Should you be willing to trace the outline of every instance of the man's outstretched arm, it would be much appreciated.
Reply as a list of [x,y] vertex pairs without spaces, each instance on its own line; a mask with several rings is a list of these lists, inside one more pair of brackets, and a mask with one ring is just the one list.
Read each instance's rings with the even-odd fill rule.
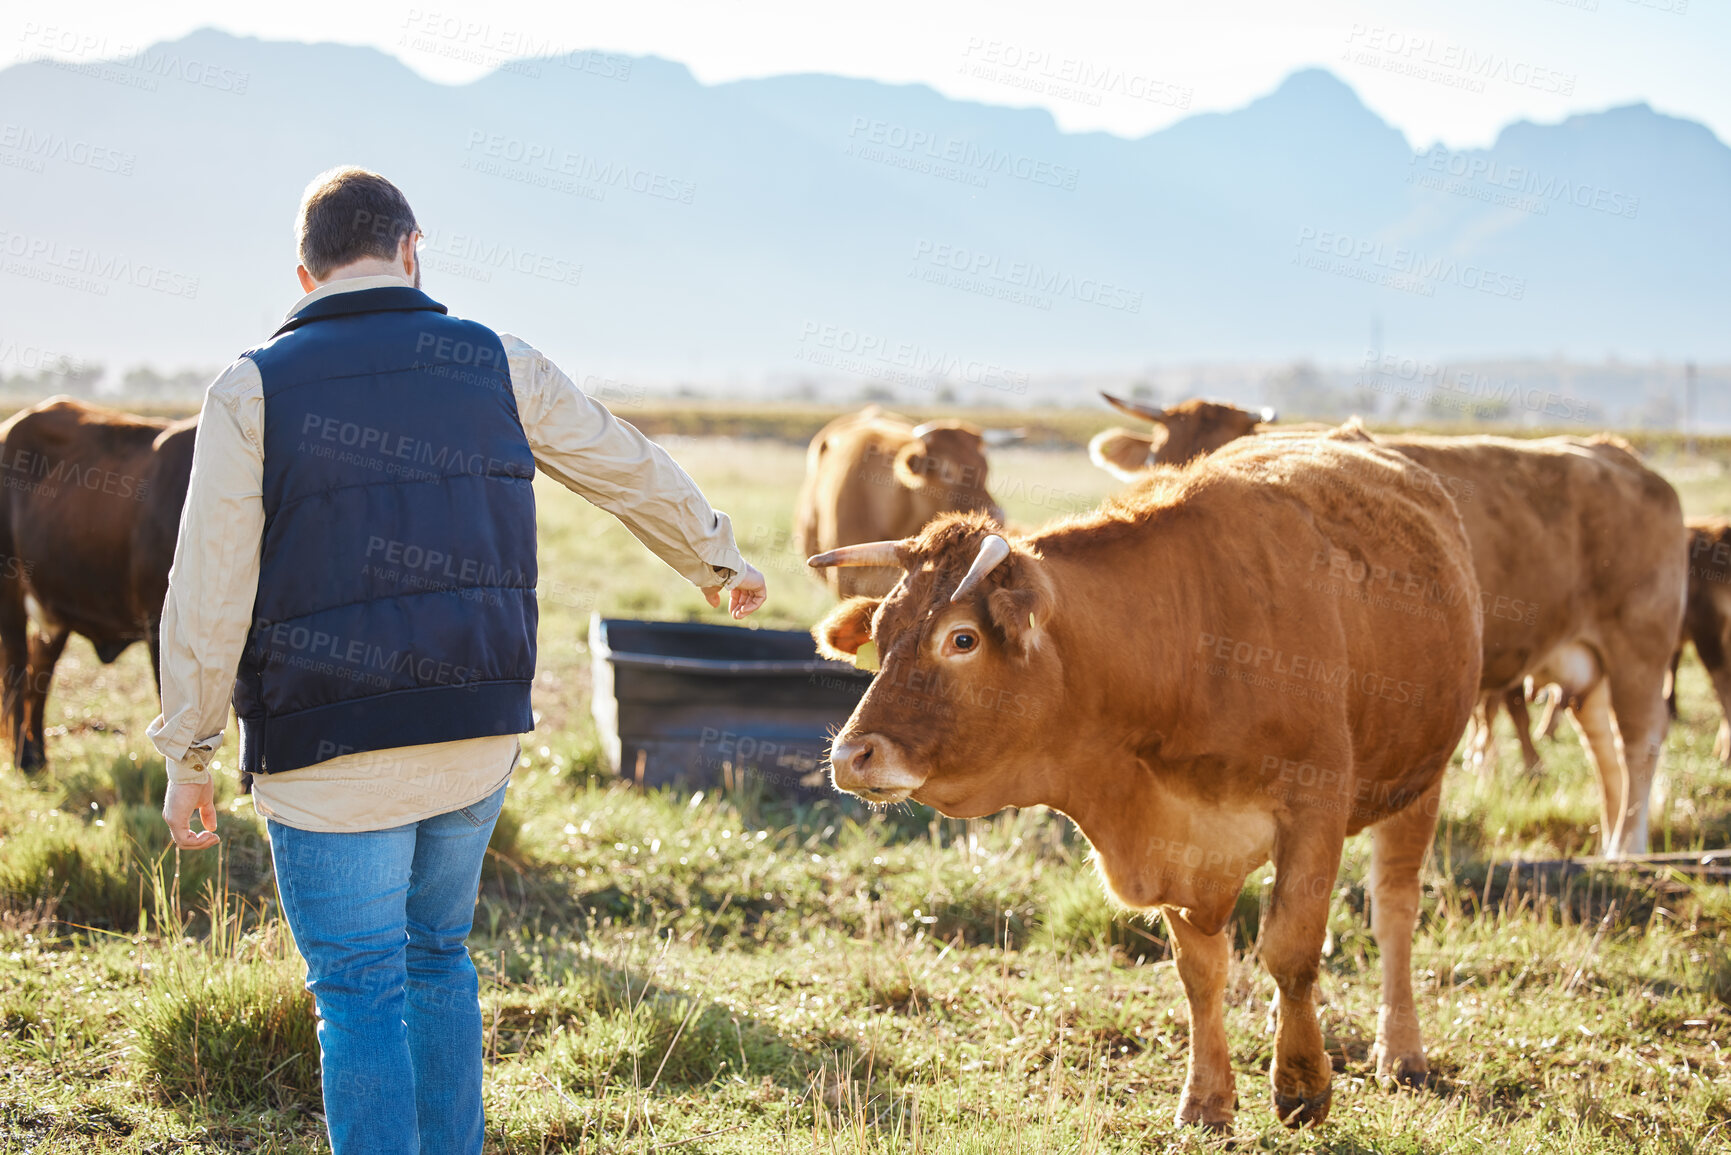
[[731,616],[741,619],[764,604],[766,588],[763,576],[739,554],[728,516],[712,508],[693,479],[659,446],[583,392],[549,360],[520,339],[503,336],[521,420],[540,470],[619,519],[644,545],[703,592],[712,606],[718,606],[720,591],[729,590]]

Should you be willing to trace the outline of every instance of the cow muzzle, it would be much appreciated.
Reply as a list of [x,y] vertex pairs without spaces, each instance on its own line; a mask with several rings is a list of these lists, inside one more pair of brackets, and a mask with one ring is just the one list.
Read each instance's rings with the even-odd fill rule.
[[837,740],[832,747],[831,756],[833,782],[837,789],[854,794],[871,803],[891,804],[905,800],[925,783],[928,775],[912,767],[899,747],[881,735],[867,734],[851,740]]

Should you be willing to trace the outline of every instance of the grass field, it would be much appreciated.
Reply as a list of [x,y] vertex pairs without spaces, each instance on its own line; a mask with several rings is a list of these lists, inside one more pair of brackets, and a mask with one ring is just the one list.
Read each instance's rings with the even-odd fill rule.
[[[489,1149],[505,1152],[1095,1152],[1218,1148],[1218,1141],[1171,1126],[1188,1041],[1184,1001],[1160,924],[1113,914],[1102,895],[1082,841],[1063,819],[1038,811],[958,823],[916,806],[876,813],[837,797],[796,807],[756,790],[697,798],[624,789],[600,773],[588,706],[587,614],[720,618],[615,523],[556,487],[543,485],[540,716],[493,843],[473,943],[487,1022]],[[1556,886],[1510,877],[1508,861],[1589,853],[1597,842],[1597,784],[1566,724],[1539,777],[1522,775],[1508,734],[1498,777],[1451,771],[1415,955],[1415,980],[1434,1081],[1423,1091],[1380,1088],[1369,1065],[1378,981],[1365,910],[1363,838],[1349,843],[1331,917],[1322,1020],[1337,1072],[1333,1116],[1321,1131],[1296,1136],[1274,1125],[1266,1103],[1271,983],[1253,957],[1267,871],[1252,880],[1240,905],[1228,1018],[1241,1101],[1236,1137],[1247,1148],[1338,1151],[1731,1151],[1730,892],[1721,884],[1597,873]],[[313,1022],[297,955],[275,914],[261,822],[224,786],[222,855],[174,857],[157,814],[164,775],[143,731],[156,708],[141,647],[107,667],[75,640],[50,701],[52,772],[32,781],[0,771],[0,1150],[37,1152],[312,1151],[323,1149]],[[790,443],[669,439],[772,582],[763,626],[805,627],[828,603],[788,540],[803,451]],[[1652,809],[1655,850],[1731,845],[1731,773],[1710,757],[1717,708],[1691,658]],[[1020,449],[994,455],[994,485],[1013,519],[1029,524],[1090,505],[1113,486],[1078,453]],[[1692,462],[1673,473],[1691,512],[1731,512],[1731,487],[1715,462]]]

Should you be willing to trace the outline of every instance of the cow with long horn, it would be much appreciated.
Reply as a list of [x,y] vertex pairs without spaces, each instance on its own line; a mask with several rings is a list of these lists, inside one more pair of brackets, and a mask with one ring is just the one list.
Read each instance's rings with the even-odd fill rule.
[[1154,424],[1153,434],[1115,427],[1100,432],[1088,444],[1092,463],[1121,480],[1128,480],[1156,463],[1181,464],[1240,437],[1260,432],[1278,420],[1276,410],[1266,407],[1254,414],[1229,405],[1192,399],[1166,409],[1102,392],[1100,397],[1125,415]]
[[[958,420],[931,421],[916,425],[874,407],[833,420],[815,436],[808,451],[806,476],[795,512],[795,538],[806,556],[852,544],[912,535],[940,513],[978,511],[1001,523],[1004,515],[987,489],[987,448],[1020,439],[1020,430],[989,430]],[[898,576],[892,565],[829,571],[823,578],[837,596],[886,594]]]
[[1092,843],[1107,890],[1125,906],[1164,914],[1190,1007],[1191,1060],[1177,1119],[1229,1127],[1236,1100],[1223,1014],[1235,903],[1246,878],[1272,859],[1276,875],[1259,951],[1279,990],[1272,1090],[1275,1112],[1288,1124],[1322,1121],[1330,1107],[1331,1067],[1316,1020],[1314,988],[1344,838],[1367,827],[1373,831],[1372,925],[1383,956],[1383,988],[1374,1059],[1379,1076],[1418,1081],[1427,1070],[1409,978],[1409,953],[1420,899],[1419,870],[1433,839],[1442,774],[1472,709],[1479,680],[1479,592],[1458,510],[1430,471],[1347,430],[1328,436],[1247,440],[1184,469],[1161,469],[1101,508],[1017,538],[979,514],[945,516],[914,537],[849,546],[810,559],[814,567],[894,566],[900,579],[886,598],[851,598],[812,630],[823,654],[845,659],[875,646],[879,671],[830,751],[834,785],[878,804],[913,799],[960,818],[1043,804],[1068,814]]

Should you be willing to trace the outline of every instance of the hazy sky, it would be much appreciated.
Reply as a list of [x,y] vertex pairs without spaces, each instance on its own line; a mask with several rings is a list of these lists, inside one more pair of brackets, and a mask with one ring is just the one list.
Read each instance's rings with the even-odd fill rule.
[[1661,111],[1700,120],[1731,141],[1731,23],[1726,0],[1195,0],[1047,0],[1043,3],[892,0],[845,6],[813,0],[632,0],[606,4],[537,3],[532,0],[407,4],[320,0],[246,7],[219,0],[23,0],[0,11],[1,61],[36,55],[113,55],[209,25],[243,35],[375,45],[434,80],[464,83],[508,58],[585,48],[661,56],[685,63],[705,82],[806,71],[929,84],[951,96],[1007,105],[1044,105],[1065,129],[1140,135],[1195,111],[1237,108],[1300,66],[1323,65],[1335,71],[1416,145],[1481,146],[1511,119],[1555,121],[1571,113],[1645,100]]

